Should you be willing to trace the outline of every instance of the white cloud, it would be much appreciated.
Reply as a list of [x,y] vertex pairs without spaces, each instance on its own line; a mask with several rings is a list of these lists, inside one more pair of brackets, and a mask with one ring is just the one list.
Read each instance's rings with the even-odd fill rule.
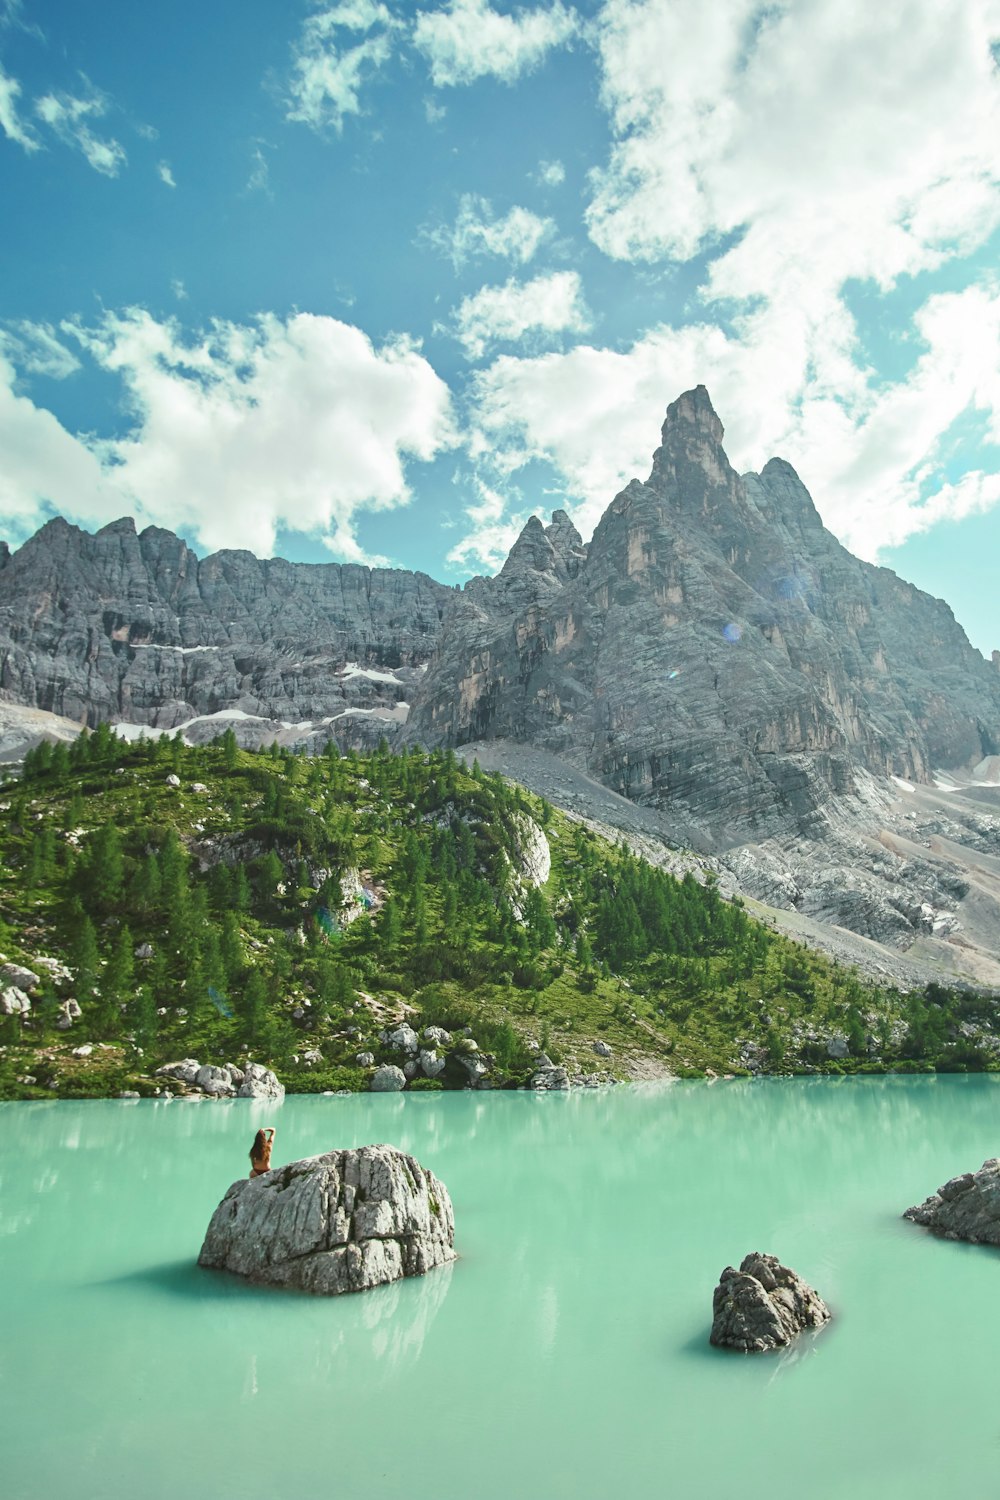
[[178,301],[183,301],[188,300],[188,293],[184,281],[178,277],[171,280],[171,289],[174,296]]
[[161,161],[157,166],[157,172],[162,182],[170,188],[176,188],[177,185],[170,166],[166,161]]
[[564,164],[558,160],[541,160],[539,164],[536,177],[540,185],[551,187],[560,186],[565,180],[566,174]]
[[617,139],[607,169],[596,174],[588,217],[592,237],[608,254],[621,259],[686,259],[735,231],[741,240],[713,263],[711,292],[736,297],[770,294],[783,272],[807,266],[810,281],[835,290],[848,277],[871,277],[885,287],[901,274],[935,265],[954,245],[977,241],[1000,220],[996,190],[1000,183],[1000,88],[990,45],[1000,23],[997,0],[970,0],[958,7],[929,7],[920,0],[900,0],[890,8],[828,0],[761,4],[759,0],[722,0],[708,8],[696,0],[607,0],[598,31],[603,72],[602,95]]
[[55,509],[69,515],[83,515],[101,524],[122,513],[121,499],[107,482],[97,458],[80,441],[68,433],[51,413],[34,405],[28,397],[15,392],[16,372],[5,351],[0,349],[0,446],[5,458],[0,470],[0,516],[9,537],[26,537]]
[[1000,497],[996,477],[975,471],[956,483],[942,483],[938,466],[950,428],[968,410],[986,414],[991,441],[1000,443],[1000,288],[989,285],[929,297],[914,319],[923,350],[905,379],[874,387],[852,360],[851,324],[847,320],[824,368],[814,368],[811,345],[794,310],[782,321],[766,309],[742,322],[734,335],[708,323],[652,329],[625,352],[580,345],[568,352],[531,358],[502,357],[475,378],[476,430],[471,446],[474,456],[508,475],[535,458],[549,461],[561,476],[580,531],[588,535],[612,498],[634,476],[646,478],[658,436],[656,413],[683,390],[704,381],[727,428],[726,448],[736,468],[758,470],[775,453],[791,461],[810,490],[826,523],[855,553],[868,558],[941,520],[985,509]]
[[7,138],[31,152],[40,149],[41,143],[31,125],[20,117],[18,109],[18,100],[22,91],[19,82],[7,74],[0,65],[0,126]]
[[76,356],[58,337],[52,325],[23,320],[11,324],[0,332],[0,344],[13,364],[29,373],[63,380],[80,368],[80,363]]
[[35,113],[64,143],[80,150],[90,165],[104,176],[116,177],[127,159],[124,148],[113,138],[104,139],[96,135],[90,127],[89,120],[101,118],[108,109],[108,99],[95,89],[86,97],[77,97],[67,93],[47,94],[35,101]]
[[464,85],[489,75],[509,84],[541,63],[549,51],[570,41],[581,28],[577,14],[557,1],[542,8],[515,11],[511,16],[494,11],[485,0],[450,0],[445,9],[418,12],[413,31],[413,44],[429,61],[433,85],[438,87]]
[[472,483],[477,495],[477,501],[466,508],[465,514],[473,529],[447,554],[447,562],[457,569],[469,570],[475,567],[491,574],[499,570],[528,518],[529,512],[506,516],[507,496],[489,485],[478,475],[473,477]]
[[555,222],[550,218],[542,217],[521,206],[513,206],[506,215],[496,216],[491,201],[479,195],[465,193],[460,200],[458,213],[453,225],[442,225],[422,233],[422,239],[450,258],[457,270],[472,258],[489,255],[507,259],[516,264],[526,264],[555,232]]
[[518,341],[528,334],[548,336],[563,332],[584,332],[590,327],[590,317],[583,298],[581,281],[577,272],[556,272],[521,283],[512,278],[501,286],[486,286],[462,301],[455,314],[454,333],[470,358],[479,359],[493,343]]
[[[341,4],[323,9],[306,20],[295,48],[294,72],[290,85],[290,106],[286,118],[321,130],[329,126],[341,132],[346,116],[362,114],[360,92],[365,83],[386,64],[392,53],[392,35],[401,27],[386,5],[372,0],[347,0]],[[340,44],[338,33],[371,33],[362,41],[346,47]]]
[[[327,317],[298,314],[286,321],[267,315],[251,326],[218,323],[196,340],[185,340],[176,325],[136,310],[107,318],[98,329],[74,329],[82,345],[102,368],[121,377],[135,425],[125,437],[91,445],[121,510],[182,531],[207,547],[244,546],[262,555],[272,553],[279,528],[317,535],[345,560],[365,560],[353,531],[358,512],[394,508],[410,498],[404,469],[409,459],[428,460],[453,441],[448,389],[412,344],[400,339],[376,350],[360,330]],[[76,516],[87,515],[71,492],[55,502]]]

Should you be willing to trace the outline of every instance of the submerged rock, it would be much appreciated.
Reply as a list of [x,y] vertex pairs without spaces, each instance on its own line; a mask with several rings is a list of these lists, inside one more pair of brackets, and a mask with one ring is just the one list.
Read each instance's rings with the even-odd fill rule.
[[385,1144],[331,1152],[293,1162],[255,1179],[238,1180],[229,1189],[213,1215],[197,1262],[202,1267],[229,1270],[253,1281],[327,1295],[364,1290],[407,1276],[419,1275],[455,1259],[453,1210],[447,1189],[412,1157]]
[[713,1322],[710,1337],[711,1344],[747,1352],[764,1352],[788,1346],[805,1328],[821,1328],[831,1317],[829,1309],[816,1292],[793,1271],[781,1264],[775,1256],[752,1251],[743,1260],[738,1271],[728,1266],[723,1271],[713,1299]]
[[921,1204],[908,1208],[902,1216],[950,1239],[961,1239],[974,1243],[1000,1246],[1000,1159],[987,1159],[977,1172],[962,1174],[951,1179]]

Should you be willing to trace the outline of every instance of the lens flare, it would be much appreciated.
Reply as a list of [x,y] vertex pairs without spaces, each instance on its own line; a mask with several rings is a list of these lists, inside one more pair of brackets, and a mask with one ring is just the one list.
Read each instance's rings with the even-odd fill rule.
[[724,626],[722,633],[727,642],[734,644],[740,641],[742,634],[742,629],[738,624],[731,622]]
[[209,998],[221,1016],[228,1019],[232,1017],[234,1013],[231,1004],[212,986],[208,986],[207,991]]

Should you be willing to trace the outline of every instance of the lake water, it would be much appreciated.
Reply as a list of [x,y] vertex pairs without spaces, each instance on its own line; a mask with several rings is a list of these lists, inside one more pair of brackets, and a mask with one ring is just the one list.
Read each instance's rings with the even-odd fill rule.
[[[1000,1463],[1000,1253],[936,1240],[898,1216],[950,1176],[1000,1152],[1000,1079],[944,1077],[686,1084],[563,1095],[470,1094],[288,1099],[284,1105],[102,1102],[0,1105],[0,1486],[7,1500],[152,1500],[187,1493],[280,1500],[317,1495],[452,1500],[665,1496],[876,1500],[996,1493]],[[206,1224],[225,1187],[244,1171],[254,1129],[276,1124],[276,1163],[336,1147],[386,1140],[413,1153],[445,1181],[454,1201],[460,1259],[453,1267],[363,1295],[324,1300],[254,1288],[193,1266]],[[786,1357],[731,1355],[708,1347],[712,1292],[721,1269],[755,1248],[775,1253],[811,1281],[834,1309],[836,1322]]]

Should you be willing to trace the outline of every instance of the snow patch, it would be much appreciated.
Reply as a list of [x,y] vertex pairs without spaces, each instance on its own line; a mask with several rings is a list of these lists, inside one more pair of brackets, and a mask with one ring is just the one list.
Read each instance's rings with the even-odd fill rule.
[[915,790],[915,785],[897,776],[893,775],[891,779],[896,785],[906,792],[913,793]]

